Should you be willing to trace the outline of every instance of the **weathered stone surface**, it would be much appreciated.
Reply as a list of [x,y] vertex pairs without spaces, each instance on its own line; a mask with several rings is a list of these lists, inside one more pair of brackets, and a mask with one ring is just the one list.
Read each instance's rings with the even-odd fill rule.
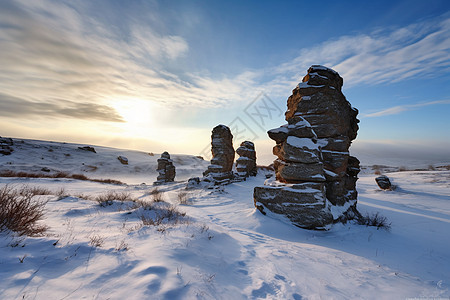
[[176,175],[176,170],[172,160],[170,158],[170,154],[167,152],[163,152],[157,162],[158,163],[157,170],[159,174],[157,177],[157,181],[153,183],[156,185],[161,184],[162,184],[166,182],[173,182]]
[[300,138],[293,136],[289,136],[285,141],[280,144],[277,144],[273,149],[273,154],[279,158],[283,160],[302,163],[308,164],[317,163],[321,161],[321,154],[317,144],[313,143],[310,139]]
[[274,161],[274,166],[276,174],[277,179],[283,182],[296,182],[300,181],[313,182],[324,182],[325,180],[323,165],[322,163],[304,164],[303,163],[287,162],[278,159]]
[[8,138],[0,137],[0,145],[11,146],[15,145],[14,144],[13,140],[11,139],[13,138]]
[[211,137],[211,149],[213,158],[211,160],[211,164],[208,168],[203,174],[204,176],[211,175],[214,179],[221,180],[225,178],[232,178],[233,174],[232,169],[234,161],[235,153],[232,142],[233,138],[230,130],[227,126],[223,125],[218,125],[213,129]]
[[[343,80],[337,72],[325,67],[315,65],[308,69],[308,73],[293,91],[287,102],[286,120],[288,124],[268,131],[268,136],[278,144],[273,148],[273,152],[278,158],[274,163],[277,183],[267,183],[265,188],[256,188],[254,196],[255,202],[264,203],[264,207],[274,212],[286,215],[293,221],[295,214],[301,214],[303,220],[306,211],[323,221],[331,223],[333,218],[323,217],[323,213],[316,207],[310,206],[308,210],[299,211],[287,202],[282,202],[283,197],[289,197],[293,199],[301,198],[305,201],[318,194],[332,205],[342,206],[350,204],[350,211],[356,212],[356,182],[359,171],[359,160],[349,155],[349,148],[352,140],[356,138],[358,128],[357,109],[353,108],[341,92]],[[321,184],[323,188],[308,190],[316,192],[305,197],[305,191],[296,191],[294,186],[301,187],[302,184]],[[336,216],[336,220],[344,221],[350,215],[343,211],[343,216]],[[276,189],[264,190],[269,186]],[[314,228],[313,224],[311,227],[301,225],[306,228]]]
[[328,138],[319,138],[317,141],[320,146],[321,144],[322,151],[326,150],[329,151],[347,152],[350,146],[350,139],[346,136],[336,136],[338,137]]
[[122,164],[127,165],[128,165],[128,159],[126,157],[122,156],[118,156],[117,158]]
[[236,151],[236,153],[241,156],[236,160],[236,170],[241,177],[256,176],[257,172],[256,163],[256,153],[254,143],[249,141],[244,141]]
[[384,190],[391,190],[392,186],[392,185],[389,178],[385,175],[382,175],[376,178],[375,179],[379,187]]
[[84,151],[88,151],[91,152],[96,153],[96,149],[95,151],[94,147],[89,146],[85,146],[83,147],[79,147],[77,148]]
[[191,177],[193,178],[189,178],[188,181],[186,188],[187,189],[191,189],[199,187],[201,181],[199,177]]
[[319,190],[314,190],[310,189],[306,190],[296,190],[284,187],[255,187],[254,192],[254,204],[261,212],[265,214],[267,209],[274,213],[284,215],[295,225],[302,228],[311,229],[325,229],[327,225],[331,224],[333,220],[333,217],[329,209],[326,205],[323,193]]

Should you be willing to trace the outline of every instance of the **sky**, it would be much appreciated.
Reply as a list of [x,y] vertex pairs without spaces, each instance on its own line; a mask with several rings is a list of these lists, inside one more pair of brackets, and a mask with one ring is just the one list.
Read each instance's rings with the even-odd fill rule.
[[210,158],[210,137],[212,128],[220,123],[232,128],[235,149],[244,139],[255,141],[259,163],[268,164],[274,159],[271,150],[275,143],[268,138],[266,131],[283,125],[287,98],[311,65],[320,64],[336,70],[344,79],[343,93],[352,105],[359,110],[360,129],[350,151],[365,164],[400,163],[408,164],[450,162],[450,1],[228,1],[117,1],[51,1],[47,0],[15,1],[0,0],[0,136],[7,136],[109,146],[158,153],[166,150],[172,153],[200,155]]

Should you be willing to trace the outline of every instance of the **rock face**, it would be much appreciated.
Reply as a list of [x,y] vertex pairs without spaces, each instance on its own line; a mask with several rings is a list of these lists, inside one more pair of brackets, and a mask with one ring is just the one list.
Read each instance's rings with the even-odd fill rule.
[[256,176],[257,172],[256,163],[256,153],[254,143],[249,141],[244,141],[236,151],[236,153],[241,156],[236,160],[236,170],[239,176],[242,177]]
[[173,164],[173,162],[170,158],[170,154],[167,152],[163,152],[160,157],[157,161],[158,163],[157,170],[159,173],[158,177],[156,182],[153,183],[156,185],[161,184],[167,182],[173,182],[176,174],[175,167]]
[[89,146],[85,146],[83,147],[79,147],[77,148],[84,151],[88,151],[91,152],[96,153],[96,149],[95,151],[94,147]]
[[202,174],[205,176],[209,176],[216,180],[221,180],[230,179],[234,176],[232,170],[235,154],[235,152],[232,143],[233,137],[230,130],[227,126],[223,125],[217,125],[212,131],[211,139],[212,139],[211,145],[212,145],[211,149],[212,153],[211,165],[209,165],[207,170]]
[[10,155],[13,151],[13,147],[12,149],[13,144],[13,140],[10,138],[4,138],[0,137],[0,154],[6,155]]
[[391,190],[392,188],[392,186],[390,180],[387,176],[383,175],[380,176],[375,178],[375,180],[379,187],[384,190]]
[[[278,157],[274,162],[276,181],[267,180],[264,187],[256,187],[254,193],[255,206],[262,211],[266,208],[275,213],[286,215],[295,225],[305,228],[321,229],[339,219],[344,220],[351,218],[358,213],[356,209],[356,182],[359,171],[359,160],[349,155],[349,148],[352,140],[356,138],[358,128],[357,109],[353,108],[341,92],[343,80],[336,71],[322,66],[314,65],[308,69],[308,73],[293,91],[287,102],[286,120],[287,124],[268,132],[269,137],[277,143],[272,152]],[[332,216],[331,211],[333,207],[339,207],[339,215]]]

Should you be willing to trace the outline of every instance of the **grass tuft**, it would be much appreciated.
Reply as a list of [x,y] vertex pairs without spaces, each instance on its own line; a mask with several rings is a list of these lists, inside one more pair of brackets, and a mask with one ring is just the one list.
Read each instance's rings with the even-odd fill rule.
[[382,216],[377,212],[377,213],[371,215],[367,214],[358,218],[357,219],[357,223],[361,225],[378,227],[377,228],[377,230],[381,228],[387,230],[388,232],[391,228],[391,223],[388,223],[388,221],[386,217]]
[[132,201],[133,202],[137,201],[136,199],[132,197],[130,193],[126,192],[107,191],[107,192],[96,197],[95,196],[95,201],[97,201],[98,202],[100,206],[105,207],[113,204],[114,200],[122,202],[128,201]]

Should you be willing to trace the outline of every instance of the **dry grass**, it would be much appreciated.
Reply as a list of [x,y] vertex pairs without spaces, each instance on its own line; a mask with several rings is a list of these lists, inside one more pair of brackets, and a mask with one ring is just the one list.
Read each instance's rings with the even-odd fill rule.
[[102,247],[104,243],[104,238],[98,235],[93,235],[89,237],[91,238],[90,239],[89,244],[90,245],[93,247]]
[[358,218],[357,219],[358,224],[362,225],[378,227],[376,228],[379,229],[381,228],[384,229],[388,231],[391,229],[391,223],[388,223],[388,221],[386,217],[382,216],[377,212],[377,213],[371,215],[367,214]]
[[180,191],[177,195],[177,197],[179,204],[187,205],[190,204],[190,200],[188,196],[188,192],[184,191]]
[[68,194],[67,194],[65,189],[63,187],[59,189],[54,192],[54,195],[56,195],[58,199],[59,200],[60,200],[68,196]]
[[150,193],[150,195],[152,199],[153,202],[164,202],[164,193],[157,188],[154,188]]
[[96,197],[95,198],[94,200],[98,202],[100,206],[104,207],[107,206],[112,205],[115,200],[118,201],[122,202],[129,201],[135,202],[138,200],[134,198],[133,198],[130,193],[126,192],[107,191],[107,192]]
[[96,182],[120,185],[125,184],[122,182],[117,180],[111,179],[93,179],[86,176],[82,174],[70,174],[66,172],[61,171],[56,173],[51,174],[47,173],[35,173],[21,172],[17,172],[9,170],[4,171],[0,172],[0,177],[10,177],[33,178],[69,178],[79,180]]
[[21,195],[23,196],[31,194],[32,196],[41,195],[51,195],[53,194],[49,189],[35,186],[30,187],[30,186],[25,185],[18,189],[20,194]]
[[42,235],[47,229],[48,227],[38,224],[38,221],[42,220],[44,216],[44,209],[46,202],[38,201],[32,198],[40,193],[39,189],[31,189],[27,187],[23,187],[18,189],[14,189],[8,186],[5,186],[0,189],[0,232],[7,231],[9,230],[16,233],[20,236],[26,235],[29,236],[35,236]]
[[169,205],[165,207],[155,207],[152,209],[155,213],[153,217],[145,214],[141,214],[140,218],[144,226],[149,226],[173,225],[185,223],[188,221],[184,218],[187,213],[179,211],[174,205]]

